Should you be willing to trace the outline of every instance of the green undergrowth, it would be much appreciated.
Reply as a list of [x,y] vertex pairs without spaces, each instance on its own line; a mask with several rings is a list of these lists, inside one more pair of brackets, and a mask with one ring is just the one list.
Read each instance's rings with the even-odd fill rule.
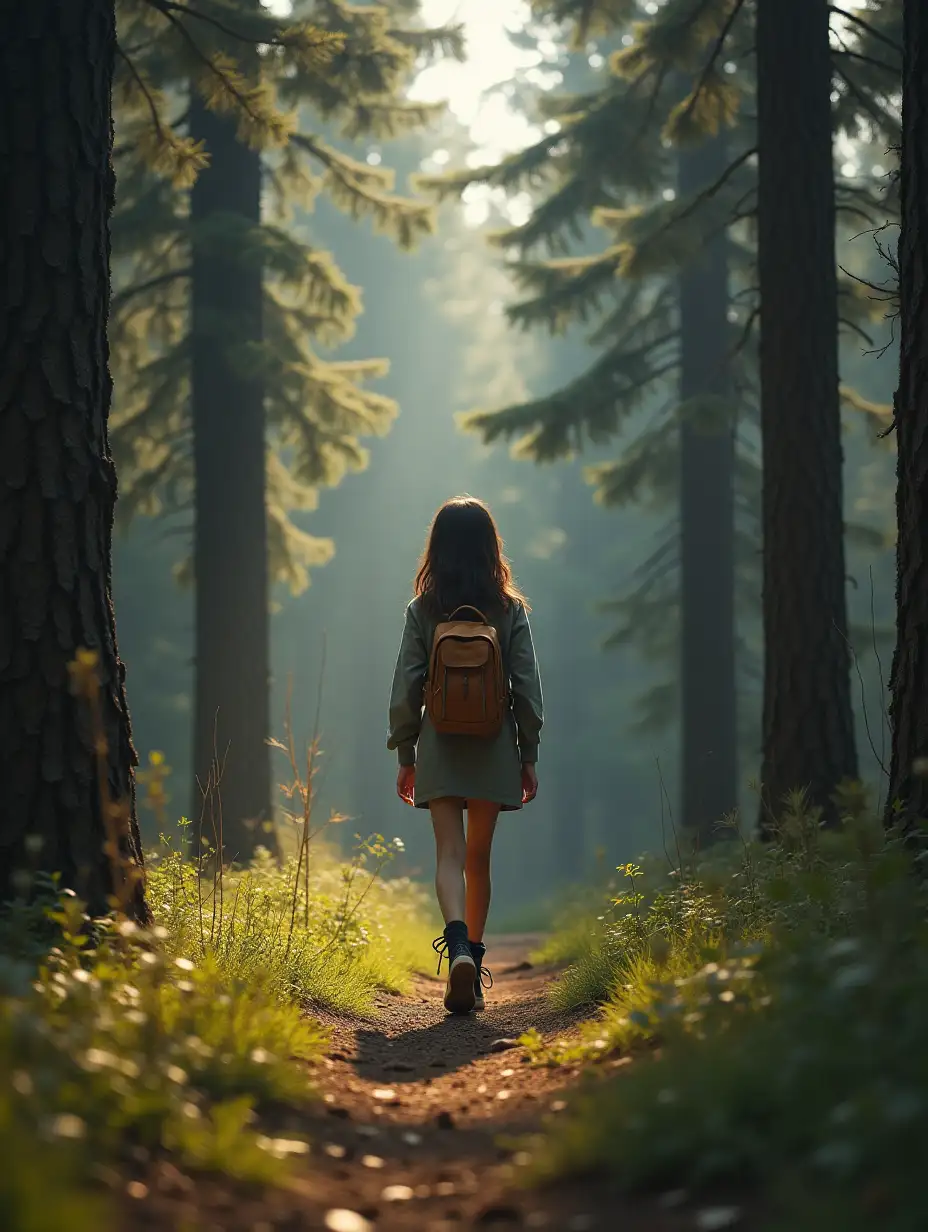
[[753,1185],[769,1215],[767,1228],[846,1232],[875,1227],[891,1232],[914,1232],[924,1226],[923,1159],[928,1148],[928,898],[920,866],[900,836],[887,832],[851,793],[845,794],[845,821],[839,832],[825,832],[797,797],[782,824],[777,842],[760,846],[735,838],[721,852],[652,886],[636,865],[619,870],[625,884],[556,994],[563,1003],[596,997],[604,1004],[579,1039],[544,1048],[537,1037],[527,1038],[537,1060],[548,1065],[581,1058],[619,1069],[576,1101],[571,1112],[536,1148],[533,1170],[536,1179],[607,1169],[626,1187],[700,1190]]
[[615,897],[617,882],[614,870],[606,864],[603,852],[598,852],[594,875],[581,884],[562,890],[556,901],[544,905],[544,915],[536,930],[545,932],[544,940],[530,956],[532,962],[538,965],[558,965],[569,964],[567,973],[556,986],[557,1002],[567,1009],[597,999],[595,991],[585,994],[566,994],[561,991],[565,980],[572,979],[575,971],[599,947],[606,915],[606,907]]
[[170,953],[210,955],[221,969],[240,978],[259,977],[275,995],[307,1005],[352,1012],[365,1012],[377,987],[402,992],[430,948],[434,933],[426,895],[418,884],[404,878],[391,879],[381,875],[400,846],[377,836],[359,841],[352,860],[341,859],[333,849],[317,844],[307,869],[295,855],[279,863],[266,852],[259,852],[251,866],[205,884],[200,869],[167,840],[148,862],[148,898],[158,922],[165,930],[165,944]]
[[249,869],[216,870],[208,855],[200,862],[184,855],[184,843],[165,840],[147,860],[147,894],[155,924],[144,930],[117,916],[91,921],[72,892],[59,893],[53,882],[35,883],[31,897],[9,907],[0,921],[0,1068],[7,1077],[0,1090],[0,1151],[19,1164],[0,1181],[0,1226],[13,1232],[39,1232],[64,1225],[74,1232],[110,1227],[99,1188],[88,1194],[87,1179],[144,1170],[157,1156],[168,1155],[181,1166],[254,1182],[273,1182],[285,1173],[289,1158],[307,1151],[306,1142],[263,1135],[261,1110],[284,1103],[294,1107],[314,1098],[308,1065],[324,1054],[328,1035],[311,1013],[318,1008],[356,1012],[367,1010],[377,988],[402,990],[426,952],[432,933],[422,890],[409,881],[383,876],[396,846],[376,837],[361,842],[350,859],[320,845],[280,863],[261,852]]

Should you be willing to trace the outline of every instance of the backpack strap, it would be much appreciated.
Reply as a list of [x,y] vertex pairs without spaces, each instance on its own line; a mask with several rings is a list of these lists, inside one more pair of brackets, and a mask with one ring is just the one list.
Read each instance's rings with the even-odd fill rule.
[[461,605],[449,614],[448,621],[452,621],[457,614],[464,611],[471,611],[480,617],[481,621],[485,624],[489,623],[485,614],[477,608],[471,605]]

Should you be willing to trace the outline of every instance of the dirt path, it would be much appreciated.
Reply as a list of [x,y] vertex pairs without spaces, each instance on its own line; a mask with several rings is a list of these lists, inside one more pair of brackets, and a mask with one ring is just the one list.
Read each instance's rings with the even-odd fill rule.
[[676,1232],[694,1227],[692,1212],[665,1209],[654,1199],[631,1209],[618,1201],[607,1185],[587,1182],[535,1192],[518,1185],[518,1141],[564,1109],[580,1077],[575,1071],[530,1066],[523,1049],[500,1045],[533,1027],[550,1039],[576,1028],[578,1017],[552,1011],[546,995],[555,972],[533,968],[527,960],[537,938],[526,936],[495,940],[488,955],[496,979],[483,1014],[450,1018],[442,1006],[443,981],[419,978],[410,996],[379,996],[372,1017],[350,1022],[330,1016],[333,1044],[315,1077],[324,1099],[314,1112],[282,1116],[277,1133],[296,1132],[310,1137],[314,1148],[287,1190],[246,1199],[199,1182],[195,1194],[162,1192],[157,1223],[136,1217],[131,1227],[187,1228],[211,1230],[369,1232],[462,1232],[466,1229],[543,1228],[556,1232],[592,1232],[621,1227],[624,1232]]
[[[553,973],[533,969],[526,960],[537,938],[510,937],[489,946],[496,984],[487,994],[487,1011],[464,1018],[447,1016],[442,1004],[443,981],[419,979],[410,998],[380,997],[376,1024],[333,1024],[334,1045],[323,1084],[332,1124],[328,1139],[347,1156],[316,1172],[312,1183],[324,1191],[330,1209],[353,1209],[378,1229],[453,1229],[501,1226],[550,1227],[544,1202],[514,1191],[512,1150],[499,1144],[500,1135],[519,1136],[538,1127],[541,1118],[562,1108],[570,1074],[529,1067],[523,1048],[502,1047],[533,1026],[549,1036],[575,1027],[578,1016],[554,1013],[545,997]],[[596,1224],[578,1217],[562,1227],[591,1228]],[[388,1200],[398,1185],[405,1197]]]

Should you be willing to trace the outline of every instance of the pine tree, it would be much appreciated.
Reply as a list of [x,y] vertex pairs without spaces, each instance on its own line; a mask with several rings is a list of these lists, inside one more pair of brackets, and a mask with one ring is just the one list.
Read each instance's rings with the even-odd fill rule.
[[925,290],[928,279],[928,10],[916,0],[907,0],[904,7],[901,175],[901,228],[898,251],[900,330],[899,382],[894,402],[894,420],[898,450],[897,521],[897,632],[891,684],[892,749],[887,824],[902,822],[911,833],[928,817],[928,735],[925,724],[925,699],[928,694],[928,571],[925,560],[925,527],[928,516],[928,301]]
[[[682,405],[702,406],[703,416],[684,415],[679,427],[679,520],[680,603],[681,821],[703,847],[713,840],[720,819],[734,812],[738,804],[735,591],[735,428],[731,415],[732,387],[730,366],[734,335],[729,322],[730,298],[727,230],[710,237],[703,254],[682,269],[679,288],[680,396]],[[727,144],[723,132],[697,147],[679,152],[679,196],[686,201],[714,185],[727,167]]]
[[37,0],[28,6],[7,5],[4,16],[4,70],[0,84],[0,161],[4,190],[0,197],[2,297],[0,301],[0,498],[3,502],[0,622],[0,903],[26,892],[33,872],[58,873],[95,914],[107,912],[114,901],[139,922],[147,918],[133,781],[134,753],[112,602],[111,539],[117,480],[106,432],[111,393],[106,330],[109,301],[109,223],[113,200],[111,91],[117,35],[112,0]]
[[835,818],[833,794],[840,782],[857,778],[857,762],[850,688],[850,659],[846,600],[841,430],[838,367],[838,291],[835,258],[835,201],[831,109],[832,71],[827,0],[757,0],[758,212],[761,416],[763,449],[764,672],[761,830],[769,833],[789,792],[802,789],[826,817]]
[[[332,547],[296,528],[288,511],[313,507],[317,488],[365,464],[358,436],[388,428],[396,407],[364,384],[386,371],[382,361],[335,362],[322,359],[310,340],[329,346],[348,336],[361,301],[327,254],[300,242],[280,223],[289,207],[323,191],[355,217],[368,217],[407,247],[434,225],[429,205],[392,196],[390,171],[341,154],[325,137],[308,131],[312,117],[352,138],[365,132],[383,136],[424,124],[436,111],[399,97],[418,54],[458,49],[455,33],[394,27],[388,8],[357,9],[337,1],[302,6],[299,23],[272,20],[256,0],[230,0],[181,11],[173,7],[126,74],[126,138],[146,129],[154,90],[186,107],[165,142],[163,122],[155,148],[162,164],[133,158],[119,219],[126,278],[116,343],[127,384],[116,437],[126,456],[130,511],[177,513],[192,501],[195,507],[193,569],[197,587],[194,800],[222,773],[219,792],[206,791],[212,810],[221,798],[224,847],[229,858],[245,858],[267,835],[257,823],[270,817],[268,617],[268,577],[304,587],[310,567],[330,558]],[[175,175],[172,191],[156,173],[168,169]],[[402,17],[416,7],[404,2],[391,6]],[[141,42],[128,22],[122,41]],[[136,20],[151,28],[150,14],[136,10]],[[198,176],[189,197],[181,190],[195,172]],[[206,837],[213,842],[214,819],[206,821]]]
[[228,243],[216,243],[216,231],[225,224],[229,231],[255,235],[261,227],[262,160],[260,152],[238,139],[235,117],[215,113],[195,90],[190,91],[190,136],[210,152],[210,164],[200,172],[190,194],[190,264],[189,380],[194,459],[195,696],[193,765],[197,785],[211,814],[209,831],[218,826],[218,800],[222,801],[223,841],[231,859],[249,854],[255,840],[270,844],[260,831],[253,838],[244,825],[270,821],[272,802],[269,736],[270,637],[265,465],[265,383],[257,365],[242,364],[241,358],[260,350],[264,334],[262,262],[230,253]]
[[[612,61],[620,76],[587,96],[546,100],[544,114],[559,124],[532,148],[496,167],[453,176],[437,187],[457,190],[475,178],[500,186],[540,188],[545,192],[528,224],[500,236],[500,244],[527,252],[546,244],[550,259],[516,262],[513,270],[531,295],[509,314],[523,325],[543,322],[556,331],[594,318],[598,323],[590,338],[602,352],[587,374],[553,395],[519,407],[474,416],[471,424],[488,438],[516,437],[523,452],[542,461],[633,431],[649,411],[655,420],[627,444],[619,461],[592,469],[600,500],[676,505],[687,489],[681,446],[714,437],[720,465],[735,413],[740,421],[732,477],[735,495],[728,536],[694,568],[679,557],[695,529],[692,504],[684,527],[670,526],[630,592],[612,606],[621,622],[613,641],[633,641],[653,657],[676,659],[673,614],[692,630],[697,592],[688,588],[688,612],[672,582],[678,565],[692,577],[721,567],[729,541],[741,577],[737,591],[753,605],[753,577],[756,566],[759,459],[753,424],[758,307],[754,226],[756,203],[754,81],[748,69],[755,32],[748,7],[730,0],[668,0],[650,19],[635,26]],[[720,425],[718,397],[682,397],[669,425],[656,415],[656,400],[669,380],[680,382],[682,347],[690,331],[678,308],[678,277],[698,278],[699,252],[728,247],[729,312],[738,319],[728,336],[728,412]],[[832,66],[838,83],[834,122],[837,134],[889,142],[894,128],[892,66],[872,54],[892,26],[894,3],[848,19]],[[732,643],[722,652],[732,589],[719,584],[715,622],[703,615],[704,652],[717,654],[722,680],[734,657]],[[869,182],[840,182],[834,191],[841,214],[875,225],[881,206]],[[687,819],[703,840],[714,819],[691,811],[708,787],[695,776],[698,764],[709,771],[712,762],[685,757]],[[840,288],[841,324],[858,334],[872,309],[858,285],[846,278]],[[615,241],[595,255],[565,259],[570,244],[586,240],[591,217],[611,229]],[[559,4],[557,12],[616,32],[614,5]],[[702,159],[709,178],[668,202],[678,161]],[[647,697],[650,719],[660,720],[676,709],[676,670],[669,681]],[[709,729],[706,690],[702,690],[702,714],[688,706],[684,744],[698,749]],[[743,617],[738,655],[740,674],[754,670]],[[730,156],[708,173],[711,150],[726,129]],[[730,794],[731,766],[717,777],[714,807]],[[733,730],[733,707],[722,707],[712,721],[720,732]],[[681,72],[691,75],[693,89],[681,100],[677,83]],[[633,14],[634,4],[619,4],[621,21]],[[724,504],[725,483],[712,489]],[[663,124],[664,149],[656,140]]]
[[[490,439],[502,434],[521,437],[520,451],[542,461],[634,429],[668,377],[678,373],[679,394],[669,430],[659,419],[615,465],[601,465],[592,471],[600,499],[616,505],[641,497],[644,486],[680,494],[687,512],[667,532],[630,597],[614,607],[623,622],[613,641],[655,636],[659,655],[672,647],[674,608],[681,613],[681,644],[671,652],[682,665],[684,822],[702,844],[713,839],[717,820],[737,804],[734,608],[734,446],[731,366],[735,340],[729,323],[728,240],[715,211],[671,245],[672,257],[639,243],[650,202],[663,195],[661,225],[669,219],[668,197],[686,203],[713,189],[726,166],[724,137],[719,135],[705,148],[687,148],[677,156],[658,142],[656,99],[636,83],[614,78],[588,96],[546,100],[545,113],[557,128],[532,150],[489,172],[492,182],[513,184],[553,178],[555,184],[526,226],[500,236],[500,244],[519,246],[529,255],[544,242],[554,259],[521,261],[514,270],[534,296],[511,312],[522,324],[543,321],[556,331],[598,313],[604,318],[593,339],[607,348],[592,370],[567,388],[527,406],[473,417],[472,424]],[[586,238],[584,222],[598,217],[617,232],[617,242],[604,253],[576,260],[562,257],[572,234]],[[675,682],[647,694],[648,714],[661,719],[679,688]],[[665,578],[679,564],[684,600],[666,592]],[[618,42],[612,16],[605,15],[604,29]],[[615,275],[619,270],[630,276],[625,288]],[[679,72],[670,87],[680,99]],[[704,463],[713,466],[712,479],[700,469]],[[636,6],[624,5],[623,18]]]

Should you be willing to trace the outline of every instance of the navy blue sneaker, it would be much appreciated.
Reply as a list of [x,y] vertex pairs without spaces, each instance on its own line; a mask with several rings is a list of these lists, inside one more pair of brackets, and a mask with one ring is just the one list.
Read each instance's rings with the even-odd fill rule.
[[474,1010],[481,1011],[485,1009],[484,989],[490,989],[493,985],[493,977],[489,970],[482,965],[486,952],[486,946],[481,942],[474,942],[469,943],[477,974],[476,975],[474,988],[475,994]]
[[469,1014],[475,1007],[475,984],[478,980],[478,972],[467,936],[467,928],[464,921],[451,921],[446,926],[442,936],[433,942],[433,948],[439,956],[438,971],[440,975],[442,961],[447,957],[449,965],[448,979],[444,996],[444,1006],[452,1014]]

